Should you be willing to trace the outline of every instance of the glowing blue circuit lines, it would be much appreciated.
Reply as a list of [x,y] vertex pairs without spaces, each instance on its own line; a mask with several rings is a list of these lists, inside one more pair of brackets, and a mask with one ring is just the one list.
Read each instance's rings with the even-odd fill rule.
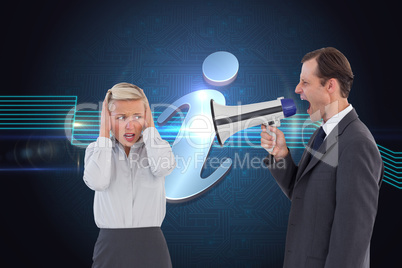
[[68,113],[73,111],[74,112],[77,105],[77,96],[0,96],[0,129],[16,130],[29,129],[40,129],[44,130],[55,129],[64,129],[68,128],[72,129],[73,125],[73,121],[67,125],[64,124]]
[[384,182],[386,182],[391,185],[399,189],[402,189],[402,152],[394,152],[382,146],[377,144],[378,147],[382,157],[384,164]]

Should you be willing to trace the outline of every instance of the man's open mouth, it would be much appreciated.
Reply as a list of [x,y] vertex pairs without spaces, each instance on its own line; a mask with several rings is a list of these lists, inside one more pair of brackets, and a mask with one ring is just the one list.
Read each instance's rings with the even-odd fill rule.
[[302,95],[300,96],[301,100],[307,101],[309,105],[307,111],[307,113],[311,114],[310,113],[311,103],[303,96]]

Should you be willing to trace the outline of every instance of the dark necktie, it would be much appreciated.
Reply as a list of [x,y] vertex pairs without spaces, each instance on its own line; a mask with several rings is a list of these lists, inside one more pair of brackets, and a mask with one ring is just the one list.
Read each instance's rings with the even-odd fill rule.
[[317,151],[322,144],[326,136],[325,130],[324,132],[322,125],[318,131],[317,135],[316,135],[314,140],[313,143],[311,154],[312,155]]

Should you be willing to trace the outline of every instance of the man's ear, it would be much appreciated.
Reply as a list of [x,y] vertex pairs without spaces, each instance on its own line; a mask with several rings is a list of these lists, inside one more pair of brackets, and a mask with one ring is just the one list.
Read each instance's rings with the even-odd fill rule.
[[337,80],[338,79],[332,78],[327,81],[326,88],[329,94],[333,94],[337,89],[341,89],[339,87],[339,84]]

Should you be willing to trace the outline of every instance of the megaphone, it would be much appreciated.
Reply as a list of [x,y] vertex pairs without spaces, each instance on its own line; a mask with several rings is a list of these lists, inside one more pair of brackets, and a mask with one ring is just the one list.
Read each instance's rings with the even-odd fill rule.
[[[296,106],[293,100],[291,99],[281,97],[276,100],[252,104],[235,106],[228,106],[217,104],[212,98],[210,103],[212,118],[218,142],[222,146],[227,139],[238,131],[251,127],[263,124],[267,126],[269,125],[278,127],[280,124],[280,120],[293,115],[296,113]],[[267,127],[267,132],[276,139],[275,133],[270,132]],[[272,152],[273,148],[267,150]]]

